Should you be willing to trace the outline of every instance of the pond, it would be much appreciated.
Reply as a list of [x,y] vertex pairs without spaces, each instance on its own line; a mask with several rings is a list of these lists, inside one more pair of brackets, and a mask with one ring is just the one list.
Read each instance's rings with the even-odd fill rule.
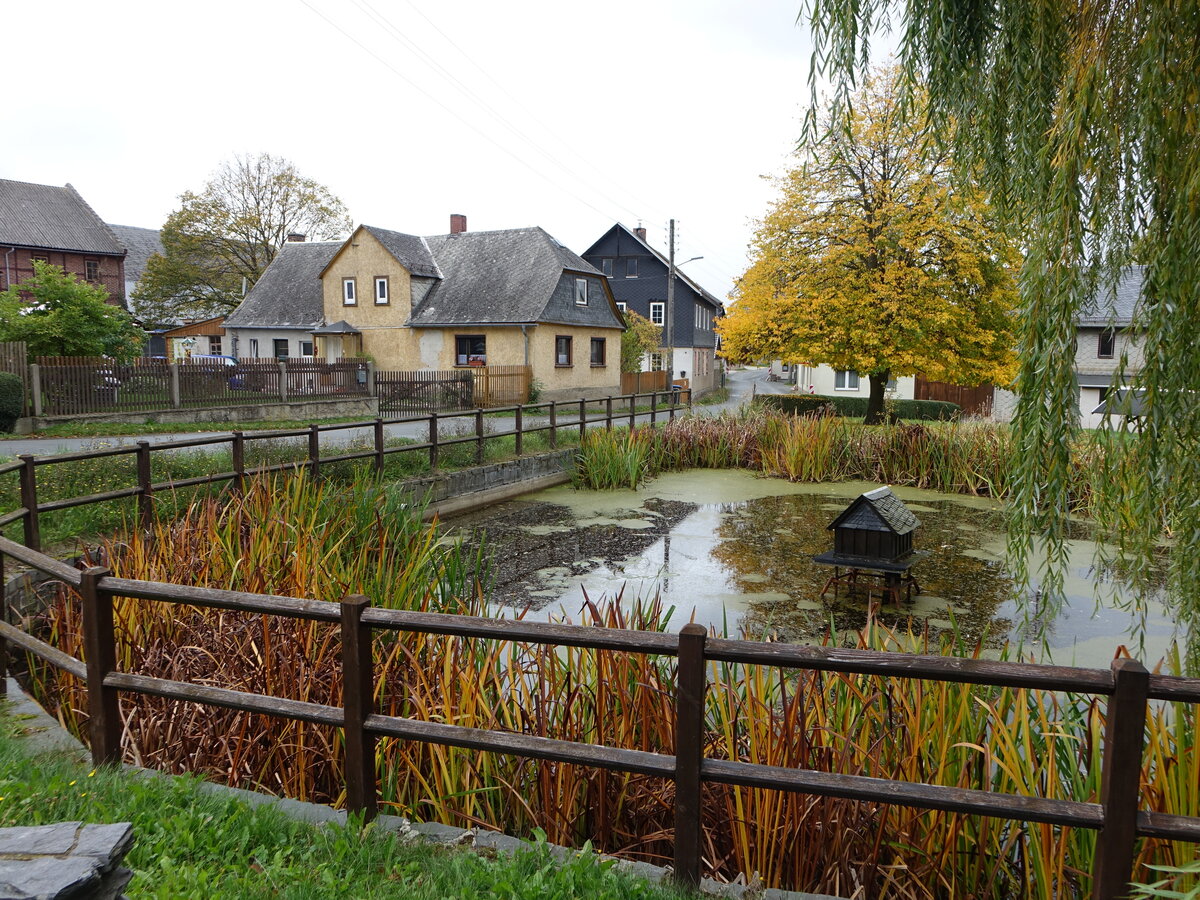
[[[637,491],[579,491],[567,486],[542,491],[453,520],[473,544],[482,538],[491,561],[492,600],[499,612],[526,609],[528,618],[572,620],[587,600],[617,599],[625,605],[657,593],[672,611],[669,629],[676,630],[691,619],[756,638],[768,636],[793,642],[814,642],[831,630],[852,635],[867,622],[868,605],[862,597],[822,591],[832,571],[810,559],[833,546],[828,524],[858,495],[878,484],[794,484],[741,471],[697,470],[660,476]],[[876,603],[876,616],[887,625],[901,625],[912,619],[936,632],[955,627],[970,639],[982,638],[993,650],[1006,640],[1021,641],[1025,652],[1063,664],[1106,666],[1121,644],[1151,666],[1167,651],[1175,631],[1160,594],[1150,598],[1144,615],[1131,613],[1127,587],[1110,572],[1096,569],[1087,526],[1079,522],[1071,536],[1066,606],[1053,615],[1043,608],[1036,580],[1021,598],[1005,560],[1004,522],[999,504],[989,499],[892,488],[921,521],[913,545],[930,553],[911,569],[922,591],[898,605]]]

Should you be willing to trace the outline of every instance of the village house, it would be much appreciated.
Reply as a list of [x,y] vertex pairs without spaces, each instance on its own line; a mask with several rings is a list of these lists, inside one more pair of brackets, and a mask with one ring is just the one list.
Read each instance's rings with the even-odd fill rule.
[[450,234],[422,237],[361,224],[345,242],[286,244],[225,325],[235,355],[257,357],[312,355],[322,359],[369,358],[380,370],[403,371],[526,365],[549,398],[573,399],[619,393],[621,317],[604,275],[540,228],[467,232],[465,216],[454,215]]

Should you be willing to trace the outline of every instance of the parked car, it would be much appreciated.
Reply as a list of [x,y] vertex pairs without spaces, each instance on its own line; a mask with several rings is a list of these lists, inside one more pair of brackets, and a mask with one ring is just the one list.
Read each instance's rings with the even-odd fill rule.
[[183,364],[193,364],[202,365],[216,373],[228,371],[228,387],[232,390],[242,390],[245,386],[245,380],[235,357],[222,355],[193,355],[179,360]]

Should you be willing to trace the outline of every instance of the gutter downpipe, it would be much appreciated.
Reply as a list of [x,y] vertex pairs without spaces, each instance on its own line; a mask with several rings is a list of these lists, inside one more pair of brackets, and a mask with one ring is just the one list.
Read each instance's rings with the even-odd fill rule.
[[528,324],[524,323],[519,325],[523,337],[524,349],[524,365],[529,366],[529,337],[527,332]]
[[13,252],[15,252],[15,246],[8,248],[5,254],[5,273],[6,281],[5,288],[6,290],[11,287],[11,274],[10,257]]

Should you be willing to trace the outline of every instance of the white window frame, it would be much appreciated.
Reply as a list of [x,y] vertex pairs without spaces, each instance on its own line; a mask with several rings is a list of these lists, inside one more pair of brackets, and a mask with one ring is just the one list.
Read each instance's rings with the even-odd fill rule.
[[665,323],[665,302],[662,301],[650,302],[650,320],[654,325],[663,326]]
[[847,370],[837,370],[835,373],[835,385],[833,389],[843,391],[858,391],[860,388],[860,376],[858,372]]
[[375,292],[375,305],[387,305],[390,303],[389,284],[388,276],[377,276],[374,278]]
[[659,351],[649,352],[649,359],[650,371],[663,371],[665,368],[665,354]]
[[343,293],[343,306],[357,306],[356,281],[355,277],[347,277],[342,279]]
[[300,353],[301,357],[311,357],[315,356],[315,346],[314,341],[307,341],[301,340],[299,343]]
[[259,358],[259,342],[257,338],[251,338],[249,340],[250,358]]
[[575,289],[574,293],[576,305],[584,306],[588,305],[588,279],[577,277],[575,280]]
[[624,314],[627,310],[627,303],[622,301],[616,301],[616,305],[620,311]]

